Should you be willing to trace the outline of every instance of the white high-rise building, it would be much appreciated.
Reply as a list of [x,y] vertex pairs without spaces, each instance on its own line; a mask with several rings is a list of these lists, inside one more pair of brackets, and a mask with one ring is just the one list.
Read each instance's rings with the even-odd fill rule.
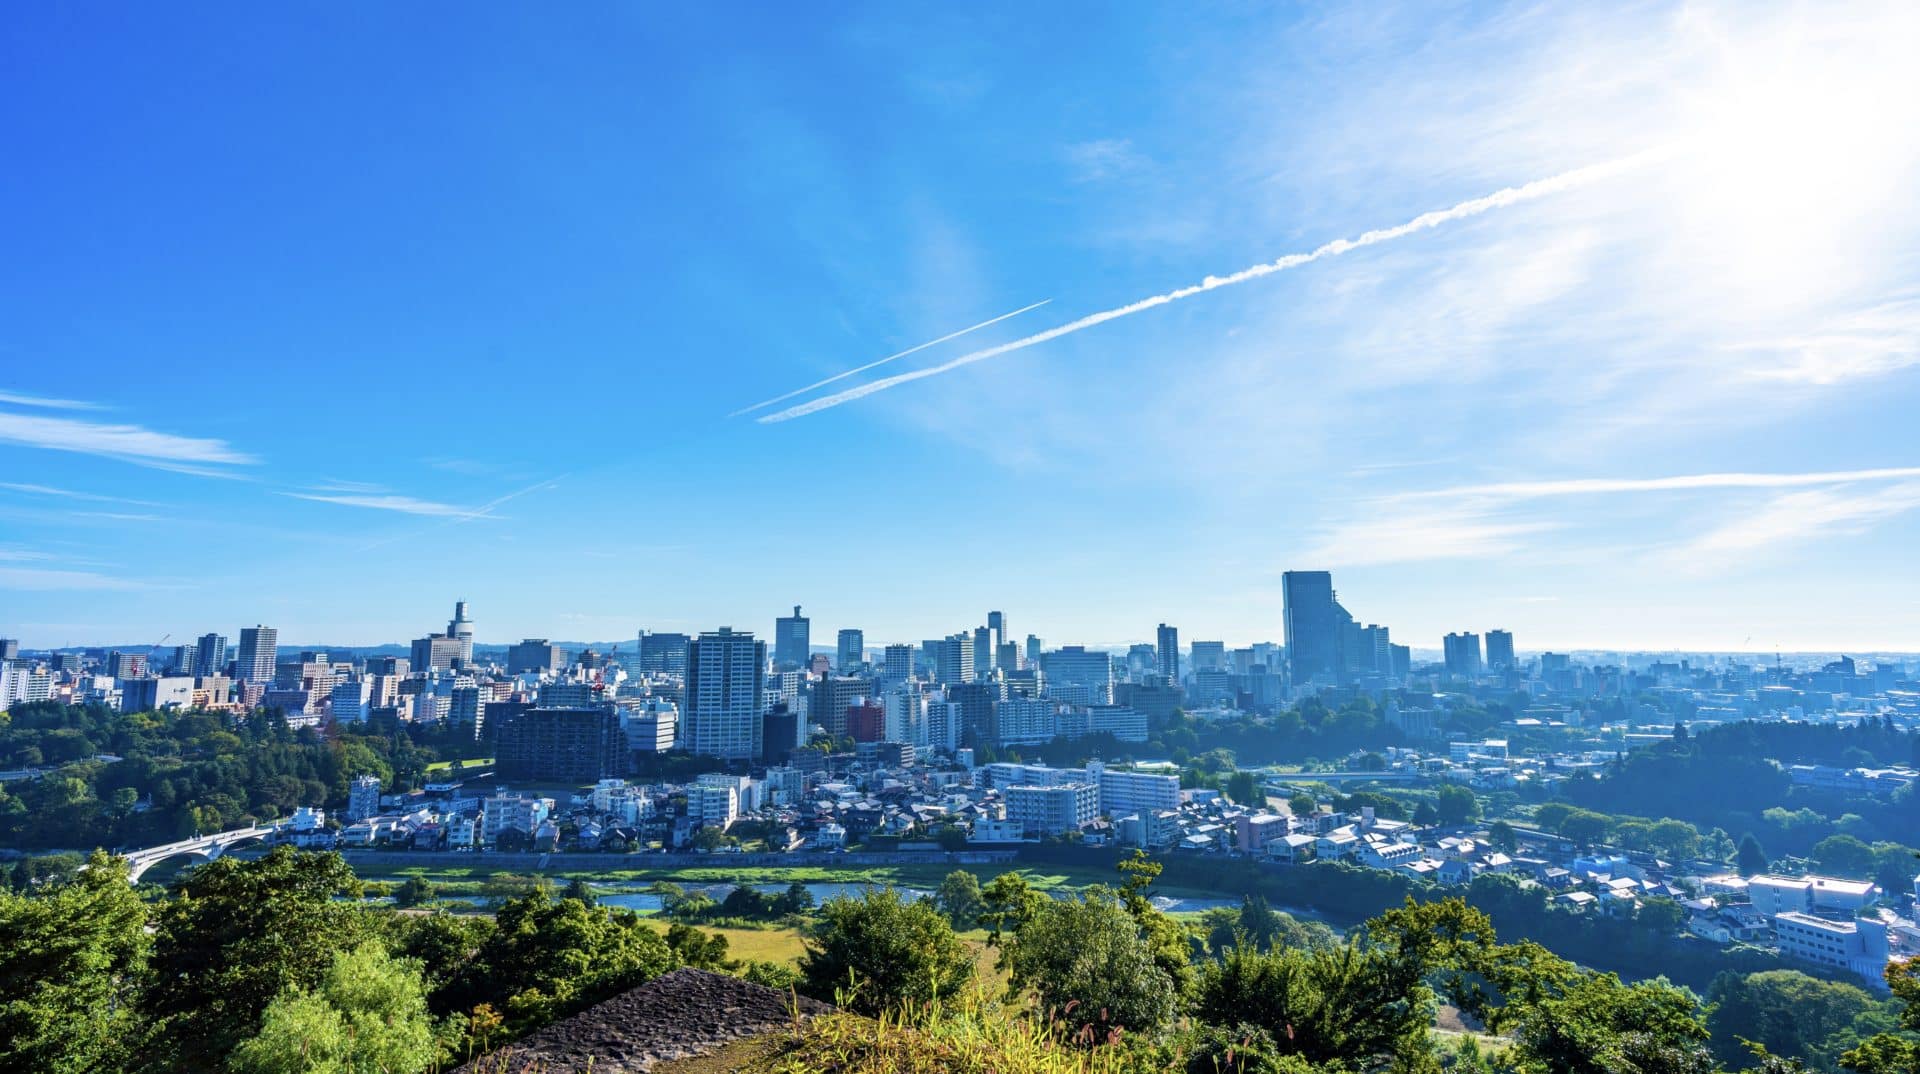
[[460,666],[466,666],[472,663],[474,636],[474,626],[468,615],[468,607],[466,601],[457,601],[453,618],[449,622],[446,635],[458,642]]
[[381,784],[379,777],[369,774],[354,777],[350,787],[348,813],[349,820],[355,821],[378,815]]
[[751,632],[736,632],[727,626],[703,634],[689,644],[682,737],[683,748],[695,754],[733,760],[757,760],[762,754],[762,699],[766,659],[766,645],[756,640]]

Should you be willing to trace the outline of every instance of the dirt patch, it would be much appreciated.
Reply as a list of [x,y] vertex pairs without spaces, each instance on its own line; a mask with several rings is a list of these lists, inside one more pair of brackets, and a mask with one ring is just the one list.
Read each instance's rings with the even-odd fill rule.
[[[518,1042],[464,1066],[456,1074],[626,1074],[643,1074],[659,1062],[705,1055],[740,1039],[765,1035],[793,1025],[796,999],[787,993],[722,974],[682,968],[532,1034]],[[830,1006],[803,998],[796,1002],[800,1018],[832,1010]]]

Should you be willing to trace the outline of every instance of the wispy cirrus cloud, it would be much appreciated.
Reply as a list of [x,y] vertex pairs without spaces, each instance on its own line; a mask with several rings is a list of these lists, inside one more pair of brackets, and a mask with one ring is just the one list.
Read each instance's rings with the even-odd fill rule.
[[29,483],[0,482],[0,489],[30,495],[103,503],[112,503],[152,507],[163,506],[152,501],[92,493]]
[[1732,489],[1757,489],[1831,485],[1855,482],[1920,478],[1920,467],[1894,467],[1856,470],[1796,473],[1721,472],[1646,478],[1585,478],[1480,484],[1401,493],[1388,498],[1394,500],[1482,498],[1502,500],[1522,500],[1581,495]]
[[1722,472],[1631,478],[1597,477],[1468,485],[1392,493],[1364,500],[1353,514],[1324,528],[1310,558],[1337,567],[1513,555],[1528,549],[1527,538],[1547,532],[1565,533],[1579,528],[1577,508],[1555,511],[1551,503],[1590,497],[1720,495],[1757,491],[1777,492],[1755,508],[1716,508],[1716,518],[1732,510],[1735,516],[1705,533],[1640,547],[1658,563],[1697,566],[1723,556],[1789,542],[1858,532],[1920,506],[1920,466],[1792,473]]
[[1907,481],[1876,488],[1809,489],[1779,495],[1662,554],[1662,559],[1706,568],[1724,564],[1729,557],[1750,557],[1773,548],[1823,537],[1860,534],[1879,523],[1920,508],[1920,481]]
[[1810,333],[1736,344],[1728,349],[1765,356],[1766,362],[1746,371],[1753,378],[1791,383],[1831,386],[1852,380],[1882,375],[1920,364],[1920,299],[1891,302],[1837,319]]
[[1316,545],[1306,553],[1303,559],[1331,567],[1352,567],[1435,560],[1484,558],[1512,553],[1524,546],[1523,538],[1559,528],[1559,524],[1546,521],[1502,520],[1466,509],[1429,512],[1379,512],[1337,523],[1323,531]]
[[302,500],[385,511],[424,517],[453,518],[477,518],[491,515],[491,504],[475,507],[425,500],[402,494],[362,491],[327,491],[323,488],[304,492],[283,492],[279,495]]
[[254,464],[260,460],[218,439],[176,435],[129,424],[107,424],[46,415],[0,412],[0,443],[113,458],[145,466],[209,476],[228,476],[220,467]]
[[44,397],[3,390],[0,390],[0,404],[63,410],[87,410],[102,409],[96,404],[84,401]]

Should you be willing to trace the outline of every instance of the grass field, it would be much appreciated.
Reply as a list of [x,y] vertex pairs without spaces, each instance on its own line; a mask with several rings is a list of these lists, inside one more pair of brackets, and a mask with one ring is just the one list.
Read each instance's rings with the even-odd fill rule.
[[[1054,866],[1023,868],[1015,864],[947,865],[836,868],[822,867],[731,867],[723,865],[632,867],[633,857],[608,856],[606,868],[543,870],[539,874],[560,882],[580,876],[607,890],[641,890],[658,881],[691,886],[714,884],[785,885],[793,882],[864,884],[932,890],[955,869],[972,872],[984,883],[1007,871],[1020,871],[1034,888],[1045,891],[1076,890],[1092,884],[1116,884],[1120,878],[1116,873],[1097,869],[1077,869]],[[496,866],[484,856],[472,856],[422,855],[420,865],[388,866],[356,865],[357,872],[364,880],[401,880],[418,875],[434,883],[443,896],[481,895],[486,879],[497,874],[519,874],[529,871],[524,863]],[[1218,897],[1218,892],[1156,884],[1155,892],[1176,897]]]

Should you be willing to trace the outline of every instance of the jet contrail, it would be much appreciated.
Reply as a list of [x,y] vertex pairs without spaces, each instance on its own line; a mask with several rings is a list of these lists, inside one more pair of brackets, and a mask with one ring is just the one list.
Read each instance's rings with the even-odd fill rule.
[[1307,253],[1296,253],[1225,276],[1209,276],[1203,282],[1090,315],[1027,337],[966,354],[935,366],[883,378],[755,419],[762,424],[783,422],[851,402],[879,392],[1048,341],[1180,299],[1270,275],[1364,247],[1386,242],[1454,221],[1608,179],[1668,154],[1663,148],[1573,170],[1456,204],[1449,208],[1425,213],[1397,226],[1369,231],[1351,239],[1335,239]]
[[928,348],[1011,318],[1050,303],[1052,299],[1046,299],[969,327],[918,345],[859,367],[840,373],[809,385],[732,412],[727,417],[736,417],[775,404]]

